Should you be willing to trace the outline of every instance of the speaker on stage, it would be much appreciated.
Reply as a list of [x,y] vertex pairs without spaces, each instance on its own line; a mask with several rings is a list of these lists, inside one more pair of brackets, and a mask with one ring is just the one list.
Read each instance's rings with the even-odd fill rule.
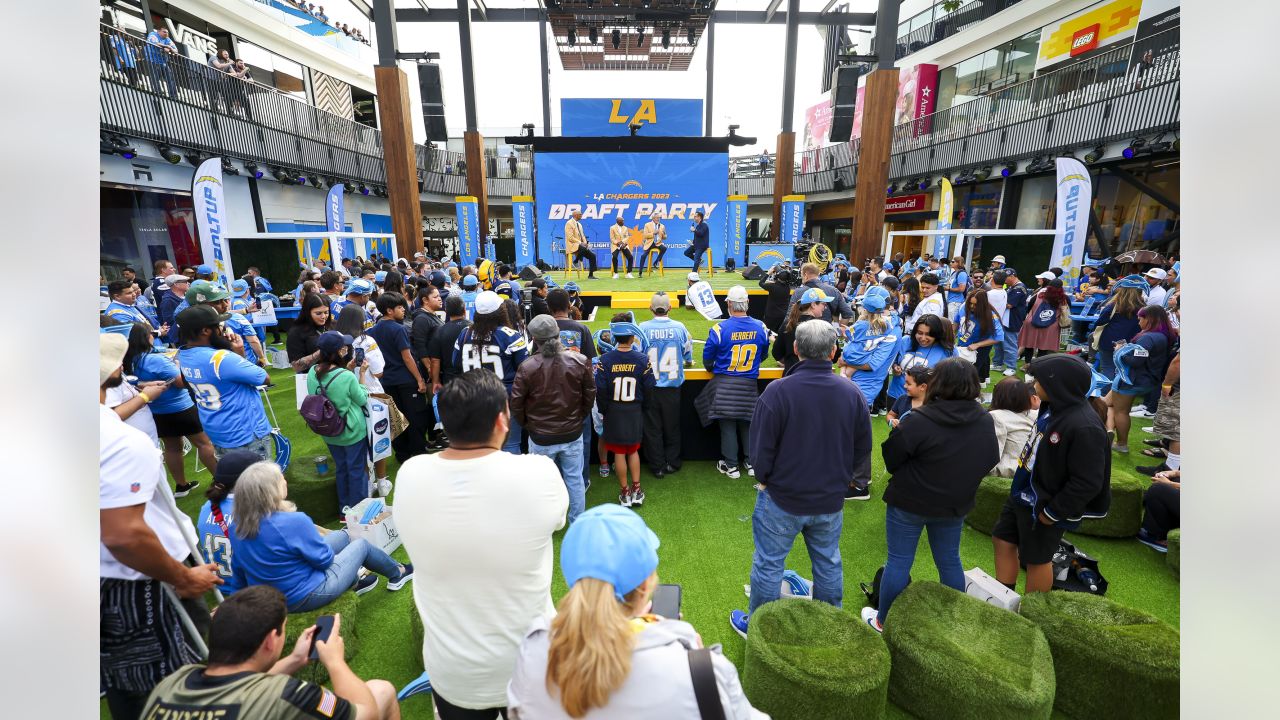
[[858,81],[865,69],[862,64],[848,66],[841,66],[836,68],[833,73],[832,85],[833,111],[828,140],[830,142],[848,142],[851,137],[856,99]]
[[753,262],[748,267],[744,269],[742,275],[745,280],[758,280],[766,276],[767,272],[761,268],[758,264]]
[[538,267],[534,265],[527,265],[519,272],[519,280],[528,281],[542,277],[543,271]]

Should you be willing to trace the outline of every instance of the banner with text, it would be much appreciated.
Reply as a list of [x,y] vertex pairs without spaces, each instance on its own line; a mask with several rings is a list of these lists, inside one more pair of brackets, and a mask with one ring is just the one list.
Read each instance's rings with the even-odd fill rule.
[[781,204],[781,228],[780,243],[794,244],[802,240],[805,223],[805,195],[787,195],[782,197]]
[[459,252],[459,264],[463,266],[475,264],[480,251],[480,235],[478,205],[478,199],[473,196],[456,196],[457,232]]
[[536,255],[534,250],[536,241],[535,230],[534,197],[528,196],[514,196],[512,209],[513,215],[516,272],[526,266],[534,263]]
[[767,271],[780,262],[790,261],[794,258],[795,249],[792,245],[777,243],[752,243],[750,247],[748,262],[758,264],[760,268]]
[[[326,199],[326,232],[343,232],[345,227],[344,218],[344,184],[338,183],[331,188]],[[354,258],[356,254],[352,238],[331,240],[331,253],[334,267],[339,267],[343,258]]]
[[709,246],[718,260],[725,257],[727,214],[728,157],[721,153],[540,153],[535,168],[537,254],[558,265],[565,253],[565,224],[575,210],[580,212],[584,234],[599,263],[608,266],[610,254],[609,230],[620,215],[630,232],[629,244],[636,257],[643,242],[643,226],[654,212],[661,213],[668,231],[666,266],[689,267],[692,263],[683,253],[693,240],[693,213],[701,211],[709,228]]
[[[939,213],[936,230],[948,230],[952,228],[952,219],[954,203],[954,196],[952,186],[949,180],[945,177],[940,180]],[[940,259],[945,266],[951,239],[951,235],[936,235],[934,241],[933,256]]]
[[698,99],[584,98],[561,98],[561,123],[563,136],[630,136],[630,124],[642,125],[637,135],[648,137],[663,136],[701,136],[703,132],[703,101]]
[[[1084,165],[1076,159],[1059,157],[1056,161],[1057,200],[1054,244],[1050,259],[1051,267],[1060,267],[1064,272],[1064,283],[1067,276],[1073,281],[1080,275],[1080,265],[1086,243],[1088,220],[1091,203],[1091,179]],[[1073,283],[1067,283],[1067,287],[1072,287]]]
[[221,157],[213,157],[203,162],[196,170],[193,176],[192,196],[197,223],[197,227],[204,263],[212,265],[225,288],[230,288],[230,281],[234,279],[229,252],[223,239],[226,205],[224,198]]
[[748,204],[748,195],[735,195],[727,197],[728,205],[727,223],[728,245],[727,257],[732,257],[740,260],[746,247],[746,240]]

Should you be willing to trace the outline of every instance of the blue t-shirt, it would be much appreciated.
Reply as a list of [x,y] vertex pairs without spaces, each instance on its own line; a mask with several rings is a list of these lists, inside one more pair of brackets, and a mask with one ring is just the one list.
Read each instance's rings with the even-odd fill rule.
[[760,320],[749,316],[731,317],[712,326],[703,351],[703,364],[711,368],[713,374],[731,376],[758,377],[760,366],[766,355],[769,343],[768,330]]
[[459,335],[454,345],[453,364],[461,366],[463,372],[482,367],[492,370],[504,384],[510,394],[518,366],[528,357],[528,345],[523,335],[515,330],[504,326],[496,329],[489,343],[479,348],[474,342],[473,328],[467,327]]
[[[134,362],[133,373],[141,382],[152,381],[169,381],[177,378],[180,370],[168,353],[152,352],[139,356]],[[153,414],[170,414],[186,410],[194,404],[189,392],[184,388],[173,387],[172,385],[151,402],[150,407]]]
[[196,527],[200,552],[205,563],[217,565],[217,576],[225,582],[219,589],[225,594],[234,593],[238,588],[234,583],[231,561],[232,556],[231,537],[234,531],[232,517],[234,502],[234,495],[229,495],[220,502],[221,524],[214,518],[212,510],[212,501],[206,501],[200,510]]
[[157,30],[152,30],[146,37],[147,44],[146,51],[146,55],[149,62],[158,65],[167,65],[168,59],[168,53],[161,48],[167,47],[176,51],[176,46],[172,38],[162,38]]
[[251,337],[257,338],[256,331],[249,320],[243,314],[232,312],[225,321],[225,326],[244,339],[244,357],[250,364],[257,364],[257,356],[248,340]]
[[854,324],[851,340],[846,344],[842,356],[845,363],[852,366],[871,365],[871,370],[856,369],[851,379],[862,393],[870,409],[884,385],[884,380],[897,354],[899,338],[889,327],[883,334],[872,335],[869,321],[861,320]]
[[461,295],[466,308],[466,319],[471,322],[474,322],[475,310],[475,302],[478,295],[478,291],[464,291]]
[[177,355],[177,361],[185,381],[194,391],[200,419],[205,431],[216,446],[227,448],[240,447],[270,434],[271,430],[257,387],[267,382],[268,376],[266,370],[249,362],[232,351],[203,346],[182,348]]
[[957,324],[956,346],[965,347],[988,340],[994,339],[998,344],[1003,341],[1004,334],[1000,316],[993,312],[992,327],[992,332],[984,334],[976,320],[968,315],[966,310],[962,309]]
[[131,324],[134,323],[145,323],[151,326],[156,330],[159,326],[154,324],[138,305],[128,305],[115,301],[111,301],[103,312],[109,317],[118,321]]
[[961,285],[967,285],[969,281],[969,277],[966,271],[960,270],[951,274],[947,284],[948,289],[947,296],[948,303],[957,302],[963,302],[965,293],[951,290],[949,288],[955,288]]
[[656,382],[656,386],[664,388],[681,386],[684,380],[684,364],[692,362],[692,341],[689,333],[683,324],[668,317],[655,317],[639,325],[647,346],[649,360]]
[[374,324],[365,334],[373,339],[381,349],[385,363],[384,371],[381,380],[382,386],[412,385],[416,386],[416,382],[404,363],[402,351],[411,348],[409,333],[402,323],[388,318],[385,318]]
[[262,584],[269,585],[280,591],[291,605],[303,600],[323,582],[325,572],[333,562],[333,552],[324,542],[310,517],[301,512],[276,511],[261,521],[257,535],[250,539],[242,538],[233,530],[230,540],[234,562],[232,566],[233,582],[236,587]]
[[[914,351],[910,350],[912,343],[912,336],[903,336],[899,341],[896,363],[905,370],[911,367],[921,365],[931,367],[945,359],[956,355],[954,350],[948,351],[940,345],[935,344],[927,348],[919,348]],[[905,393],[905,374],[892,376],[887,393],[890,398],[897,398]]]

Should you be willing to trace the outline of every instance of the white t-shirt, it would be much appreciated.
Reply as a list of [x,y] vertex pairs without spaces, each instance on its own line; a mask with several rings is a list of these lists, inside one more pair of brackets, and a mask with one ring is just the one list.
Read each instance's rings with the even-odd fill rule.
[[[123,422],[149,435],[154,444],[158,445],[159,441],[153,415],[148,404],[143,406]],[[139,395],[137,388],[128,382],[123,382],[118,387],[105,389],[105,407],[114,408],[125,403]]]
[[1002,288],[987,290],[987,297],[992,309],[1000,318],[1002,323],[1007,324],[1007,292]]
[[903,327],[903,333],[909,335],[913,332],[916,321],[921,317],[932,314],[941,317],[946,317],[946,309],[941,292],[935,292],[934,294],[922,299],[917,305],[908,321]]
[[1165,303],[1167,295],[1167,290],[1161,286],[1154,286],[1149,288],[1147,298],[1147,305],[1152,306],[1158,306],[1163,307]]
[[[100,405],[100,509],[113,509],[145,504],[144,521],[154,532],[169,555],[180,563],[191,554],[182,529],[164,504],[165,500],[156,492],[157,484],[167,482],[159,448],[144,433],[128,425],[110,408]],[[100,577],[133,580],[145,579],[144,575],[122,564],[100,542]],[[194,538],[194,529],[189,518],[184,515],[181,520]]]
[[555,463],[547,457],[494,452],[471,460],[448,460],[436,455],[419,455],[403,463],[396,479],[395,512],[401,539],[415,567],[414,598],[425,629],[423,660],[434,687],[455,706],[474,709],[504,706],[519,646],[530,624],[541,615],[555,613],[550,591],[553,573],[553,533],[565,525],[569,496]]
[[363,349],[369,365],[363,375],[363,384],[367,391],[375,393],[383,394],[384,390],[379,378],[375,376],[383,374],[385,367],[385,359],[381,350],[373,338],[365,334],[355,339],[354,346]]

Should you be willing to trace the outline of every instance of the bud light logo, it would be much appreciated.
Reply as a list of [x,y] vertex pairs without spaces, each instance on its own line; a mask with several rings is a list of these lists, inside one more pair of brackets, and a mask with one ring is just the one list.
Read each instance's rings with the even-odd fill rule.
[[390,422],[386,419],[381,419],[375,423],[374,430],[375,434],[384,434],[387,430]]
[[390,440],[386,438],[382,438],[376,444],[375,442],[374,451],[379,453],[387,451],[390,446]]

